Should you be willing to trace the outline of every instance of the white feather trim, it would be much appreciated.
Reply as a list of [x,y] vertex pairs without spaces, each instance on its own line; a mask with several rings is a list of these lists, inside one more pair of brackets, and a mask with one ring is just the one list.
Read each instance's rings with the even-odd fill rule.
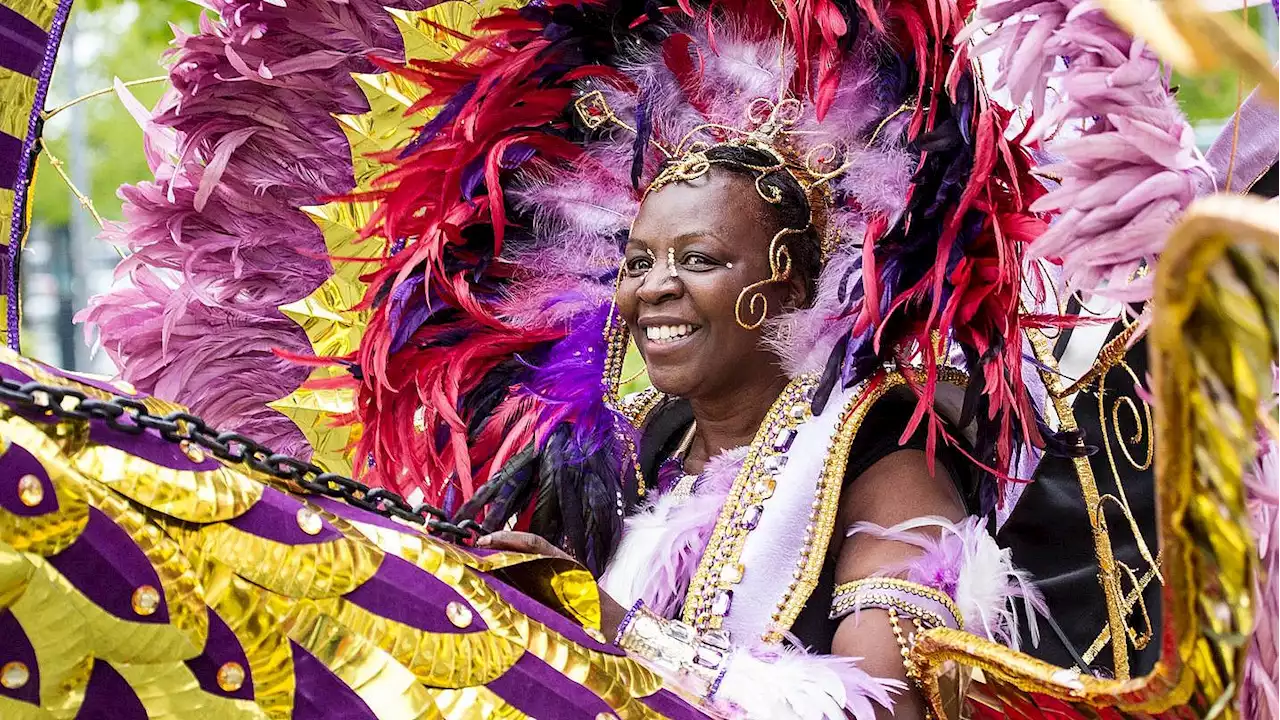
[[892,710],[891,694],[906,688],[900,681],[873,678],[858,667],[859,658],[807,654],[801,651],[781,647],[764,652],[737,648],[730,657],[728,669],[716,695],[717,702],[730,704],[736,709],[735,716],[757,720],[844,720],[847,716],[859,720],[874,720],[876,705]]

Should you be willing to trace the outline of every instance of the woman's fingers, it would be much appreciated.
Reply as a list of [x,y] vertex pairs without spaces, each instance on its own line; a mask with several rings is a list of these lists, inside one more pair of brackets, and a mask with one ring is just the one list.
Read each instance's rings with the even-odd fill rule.
[[507,531],[498,531],[480,538],[476,543],[478,547],[505,550],[557,557],[567,557],[567,555],[540,536],[531,533]]

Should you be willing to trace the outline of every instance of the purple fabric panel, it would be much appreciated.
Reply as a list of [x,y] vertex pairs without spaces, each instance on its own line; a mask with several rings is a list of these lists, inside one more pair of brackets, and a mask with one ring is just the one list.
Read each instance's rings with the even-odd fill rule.
[[[184,662],[196,677],[201,688],[206,692],[220,696],[246,700],[254,700],[252,675],[246,654],[239,640],[233,632],[213,609],[207,607],[208,625],[209,629],[206,644],[201,655]],[[217,672],[226,662],[237,662],[245,671],[245,681],[239,690],[232,692],[225,691],[219,687],[217,680]]]
[[704,719],[709,717],[670,691],[663,689],[652,695],[641,699],[644,704],[665,717],[675,720],[687,720]]
[[297,644],[290,641],[296,684],[294,709],[292,717],[298,720],[316,720],[322,718],[337,720],[378,720],[374,714],[357,694],[323,664]]
[[1280,143],[1280,119],[1276,108],[1255,90],[1240,108],[1236,116],[1240,124],[1238,139],[1235,132],[1235,118],[1227,123],[1205,156],[1213,169],[1218,192],[1226,192],[1227,173],[1231,163],[1233,140],[1235,145],[1235,163],[1232,169],[1231,193],[1246,193],[1251,184],[1270,168],[1276,162]]
[[33,382],[32,378],[18,368],[6,363],[0,363],[0,377],[15,382],[26,383]]
[[520,711],[539,720],[576,720],[596,717],[603,712],[612,717],[612,708],[593,692],[564,676],[533,655],[525,653],[507,672],[486,686]]
[[101,660],[95,660],[90,678],[86,688],[84,700],[75,720],[144,720],[148,717],[144,707],[137,697],[132,688],[109,663]]
[[39,115],[44,106],[57,53],[73,0],[59,0],[47,37],[43,57],[37,77],[37,85],[30,111],[26,136],[23,140],[16,171],[9,185],[5,185],[3,175],[9,166],[0,147],[0,187],[10,187],[15,190],[8,242],[8,272],[4,282],[7,301],[7,337],[10,348],[20,349],[19,287],[19,261],[26,229],[24,223],[33,151],[39,132]]
[[0,696],[2,696],[36,705],[40,704],[39,690],[40,686],[39,667],[34,649],[20,624],[11,611],[3,609],[0,613],[0,668],[11,662],[21,662],[29,669],[30,677],[26,685],[13,690],[0,686]]
[[300,528],[297,521],[297,512],[304,507],[302,502],[271,488],[265,488],[261,500],[244,514],[230,521],[232,525],[241,530],[277,542],[290,545],[301,545],[328,542],[341,538],[342,534],[325,519],[321,531],[315,535],[309,535]]
[[473,620],[466,628],[457,628],[446,616],[445,609],[449,602],[457,602],[470,607],[457,592],[429,573],[398,557],[386,555],[375,575],[355,590],[345,595],[345,599],[375,614],[426,632],[443,633],[477,632],[488,628],[476,613],[472,612]]
[[36,75],[44,55],[44,48],[48,38],[47,33],[29,20],[5,5],[0,5],[0,66],[31,77]]
[[69,371],[53,366],[40,363],[41,368],[46,372],[55,376],[80,383],[114,395],[133,398],[143,398],[141,393],[127,393],[109,382],[101,379]]
[[[0,508],[19,516],[29,517],[47,514],[56,511],[59,506],[53,484],[42,464],[26,449],[16,444],[11,444],[9,450],[0,457]],[[21,478],[29,474],[39,479],[44,489],[42,501],[33,508],[22,503],[18,495],[18,486]]]
[[199,463],[195,462],[186,455],[179,443],[166,440],[157,431],[148,430],[137,436],[114,430],[101,421],[92,421],[90,425],[90,440],[95,443],[116,448],[160,466],[176,470],[193,471],[211,471],[219,469],[223,466],[209,452],[205,451],[205,458]]
[[[14,189],[19,166],[22,144],[19,139],[5,133],[0,132],[0,189]],[[17,218],[15,215],[15,227]]]
[[[134,622],[163,624],[168,622],[168,607],[158,575],[148,559],[127,533],[96,508],[90,508],[88,523],[79,538],[63,551],[49,558],[50,563],[90,600],[107,612],[117,617]],[[132,597],[135,590],[142,585],[150,585],[160,593],[160,604],[155,612],[147,616],[138,615],[132,609]]]
[[591,638],[580,625],[517,590],[491,575],[485,575],[486,580],[490,586],[494,588],[502,598],[520,612],[560,633],[573,642],[597,651],[616,656],[621,656],[625,654],[622,650],[612,645],[599,642]]

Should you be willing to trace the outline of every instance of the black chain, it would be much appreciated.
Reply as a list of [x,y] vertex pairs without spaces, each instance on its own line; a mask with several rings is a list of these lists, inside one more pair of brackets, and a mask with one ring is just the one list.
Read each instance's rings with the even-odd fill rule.
[[113,430],[136,436],[149,429],[157,431],[164,439],[174,443],[187,442],[200,446],[222,460],[247,466],[257,471],[285,481],[308,492],[338,499],[356,507],[390,518],[397,518],[425,525],[430,532],[459,540],[473,540],[485,532],[474,519],[451,520],[444,511],[426,503],[413,506],[397,493],[381,488],[372,488],[344,475],[327,472],[315,464],[274,452],[263,445],[236,432],[222,432],[210,427],[200,417],[181,411],[161,416],[153,415],[141,401],[117,396],[105,401],[90,397],[75,388],[50,386],[35,382],[22,383],[0,378],[0,400],[50,413],[62,418],[102,421]]

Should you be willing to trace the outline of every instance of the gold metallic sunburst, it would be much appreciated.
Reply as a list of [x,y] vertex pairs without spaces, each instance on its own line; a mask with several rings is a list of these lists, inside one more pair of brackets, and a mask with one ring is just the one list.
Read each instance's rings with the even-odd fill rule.
[[[305,209],[323,233],[328,254],[333,258],[333,275],[306,298],[279,308],[305,330],[316,356],[347,356],[359,346],[370,312],[355,309],[368,288],[359,278],[374,269],[373,261],[384,255],[386,238],[360,236],[374,208],[371,203],[342,201]],[[426,118],[422,115],[406,118],[407,109],[423,96],[425,89],[391,73],[353,75],[367,98],[371,110],[363,114],[335,116],[350,145],[355,194],[372,189],[374,181],[391,168],[376,156],[406,145]],[[302,430],[313,448],[313,460],[330,471],[351,473],[350,448],[359,435],[359,428],[337,423],[338,418],[354,409],[354,393],[350,390],[310,388],[312,382],[333,377],[339,372],[333,368],[320,368],[297,391],[268,405],[291,419]],[[455,0],[418,12],[389,9],[403,40],[406,60],[446,60],[462,50],[476,21],[503,8],[520,5],[510,0],[472,3]]]

